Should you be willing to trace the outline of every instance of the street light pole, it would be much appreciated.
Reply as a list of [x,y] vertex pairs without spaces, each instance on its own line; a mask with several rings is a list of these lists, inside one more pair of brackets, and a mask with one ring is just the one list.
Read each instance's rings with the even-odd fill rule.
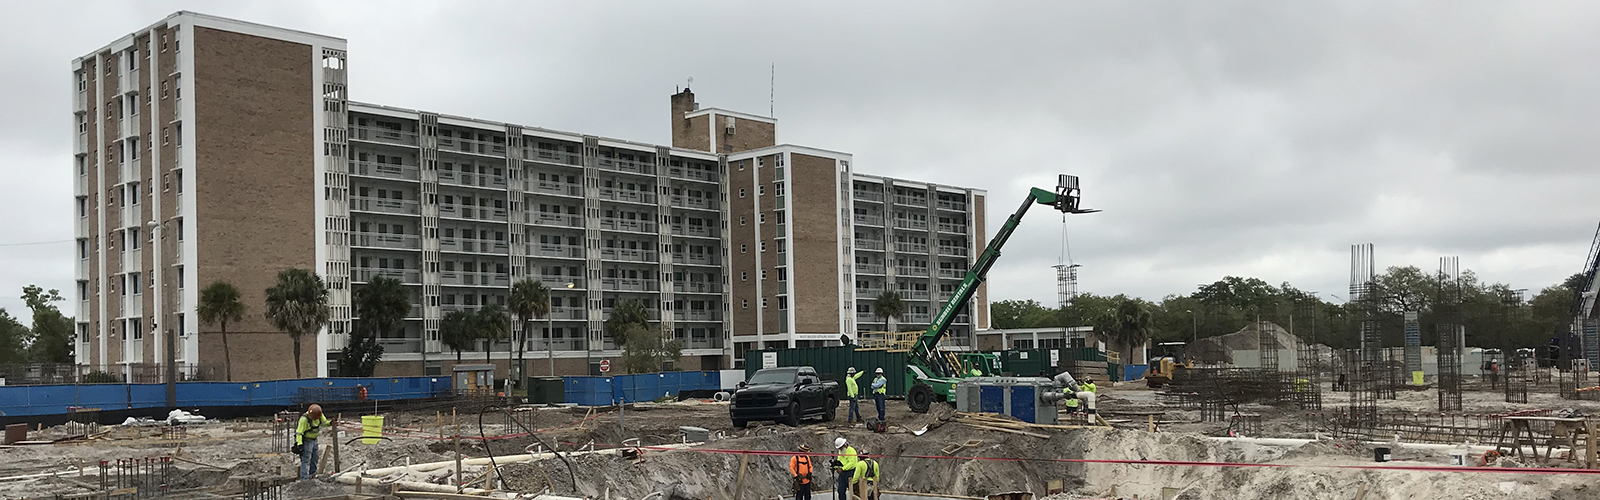
[[1192,325],[1192,340],[1191,344],[1198,343],[1198,338],[1197,317],[1195,313],[1191,308],[1187,312],[1191,313]]

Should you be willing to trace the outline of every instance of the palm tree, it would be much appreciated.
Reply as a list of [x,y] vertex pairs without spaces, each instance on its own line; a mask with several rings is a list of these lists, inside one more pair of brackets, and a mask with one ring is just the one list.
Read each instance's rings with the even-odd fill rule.
[[[509,302],[510,309],[522,323],[522,334],[516,342],[517,356],[518,369],[523,368],[524,351],[527,337],[532,330],[532,320],[546,318],[551,310],[550,291],[540,281],[529,278],[524,278],[513,286],[510,293]],[[551,364],[553,376],[553,356]]]
[[873,304],[874,314],[879,317],[885,319],[888,323],[888,330],[892,332],[897,330],[896,325],[897,320],[905,312],[905,306],[900,295],[895,290],[884,290],[875,300]]
[[240,300],[240,293],[234,285],[225,281],[215,281],[200,292],[197,313],[202,323],[219,325],[224,350],[225,380],[231,381],[231,358],[228,344],[227,327],[230,322],[241,321],[246,308]]
[[605,322],[604,328],[607,334],[611,336],[614,342],[621,346],[626,344],[627,335],[625,335],[630,325],[635,325],[648,328],[650,319],[648,310],[642,302],[635,300],[619,300],[615,304],[609,318]]
[[1109,316],[1105,322],[1107,335],[1123,346],[1125,356],[1122,363],[1131,363],[1133,346],[1142,343],[1148,338],[1152,316],[1148,308],[1138,299],[1119,296],[1115,306],[1107,312]]
[[458,310],[446,314],[440,324],[440,331],[441,343],[455,351],[458,365],[462,362],[461,351],[470,350],[475,339],[474,330],[474,314]]
[[481,307],[474,315],[474,323],[479,337],[486,340],[485,353],[486,363],[492,364],[491,353],[494,342],[506,336],[508,332],[510,319],[500,305],[490,304]]
[[352,376],[371,376],[377,361],[382,358],[383,348],[375,340],[393,332],[402,325],[411,308],[411,296],[399,280],[381,275],[372,278],[367,284],[355,290],[353,309],[365,331],[357,334],[369,337],[372,341],[359,343],[352,341],[350,346],[364,346],[358,349],[346,348],[346,359],[342,359],[341,374],[348,372]]
[[319,331],[329,320],[328,290],[320,277],[308,270],[296,268],[282,270],[278,275],[276,285],[266,290],[266,317],[275,327],[288,333],[292,337],[296,379],[301,377],[301,356],[302,336]]

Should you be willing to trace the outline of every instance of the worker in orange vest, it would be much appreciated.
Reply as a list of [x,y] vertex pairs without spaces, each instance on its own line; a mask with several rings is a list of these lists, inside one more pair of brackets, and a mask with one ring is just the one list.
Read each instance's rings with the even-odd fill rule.
[[810,500],[813,469],[812,464],[812,458],[809,454],[810,448],[803,444],[798,447],[799,454],[790,458],[789,469],[793,482],[795,500]]

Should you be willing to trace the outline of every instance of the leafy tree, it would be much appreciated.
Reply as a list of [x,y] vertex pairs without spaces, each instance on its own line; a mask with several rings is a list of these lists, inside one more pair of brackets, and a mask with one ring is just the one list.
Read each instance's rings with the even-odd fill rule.
[[1115,307],[1110,310],[1108,315],[1099,322],[1109,338],[1122,345],[1124,354],[1123,363],[1132,362],[1132,351],[1135,346],[1143,344],[1149,337],[1149,328],[1152,316],[1147,303],[1141,299],[1118,295],[1115,299]]
[[674,339],[670,340],[660,332],[645,325],[631,323],[621,326],[621,338],[625,338],[620,363],[629,373],[649,373],[664,370],[666,361],[677,360],[681,355],[682,343]]
[[550,290],[544,286],[542,282],[531,278],[525,278],[513,285],[510,294],[509,301],[510,309],[522,323],[522,333],[516,341],[517,359],[519,366],[523,359],[524,351],[529,333],[533,331],[533,320],[546,318],[551,312]]
[[74,334],[74,327],[72,319],[63,315],[52,302],[64,300],[58,290],[52,289],[47,291],[35,285],[29,285],[24,288],[22,297],[32,312],[32,338],[28,348],[28,358],[35,363],[73,363],[72,339]]
[[1004,329],[1021,328],[1038,328],[1055,326],[1058,321],[1057,311],[1045,308],[1035,300],[1003,300],[991,304],[990,309],[991,320],[994,328]]
[[642,301],[630,300],[618,300],[615,304],[609,318],[605,320],[604,328],[606,333],[620,346],[626,348],[627,342],[632,340],[625,334],[628,326],[636,325],[649,331],[649,311]]
[[404,319],[411,309],[411,296],[399,280],[383,276],[376,276],[365,285],[355,290],[353,310],[357,317],[350,340],[342,350],[338,363],[338,371],[343,376],[371,377],[385,350],[378,340],[402,330]]
[[328,290],[319,276],[305,269],[291,268],[278,273],[276,285],[266,290],[266,317],[275,327],[288,333],[293,341],[293,353],[296,378],[302,378],[301,359],[303,335],[318,332],[329,320]]
[[225,281],[215,281],[200,291],[197,311],[200,321],[205,324],[219,325],[224,353],[225,380],[231,381],[231,352],[229,348],[227,330],[228,324],[242,320],[246,308],[240,300],[240,293],[234,285]]
[[874,300],[873,307],[874,314],[887,322],[889,331],[898,331],[896,324],[900,316],[904,314],[905,310],[905,305],[900,294],[893,290],[885,290]]
[[32,332],[4,309],[0,307],[0,364],[18,364],[27,362],[26,346],[32,341]]
[[455,351],[458,365],[462,362],[461,354],[463,350],[470,350],[476,338],[474,330],[474,314],[464,311],[454,311],[445,315],[440,324],[440,331],[441,343]]
[[485,353],[486,363],[492,363],[491,354],[494,342],[506,337],[509,330],[510,319],[503,308],[496,304],[489,304],[481,307],[474,315],[474,328],[477,332],[477,337],[486,340]]

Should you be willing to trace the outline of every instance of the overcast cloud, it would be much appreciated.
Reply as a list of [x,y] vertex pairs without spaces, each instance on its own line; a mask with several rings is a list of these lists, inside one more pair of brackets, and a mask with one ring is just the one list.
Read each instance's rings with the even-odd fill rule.
[[[354,100],[656,143],[669,143],[667,97],[691,77],[700,104],[767,115],[770,65],[776,64],[775,106],[780,142],[851,152],[861,172],[987,189],[991,233],[1031,186],[1052,187],[1058,172],[1082,176],[1086,205],[1106,212],[1067,219],[1083,291],[1159,299],[1232,274],[1343,295],[1348,281],[1348,245],[1375,242],[1378,264],[1435,268],[1438,256],[1453,255],[1485,279],[1536,291],[1580,270],[1600,213],[1596,115],[1600,117],[1600,5],[1589,2],[1049,2],[1040,3],[734,2],[79,2],[8,2],[0,9],[13,26],[0,32],[0,175],[1,245],[0,305],[18,314],[20,287],[33,283],[71,293],[74,263],[70,243],[14,246],[23,243],[72,240],[70,61],[181,9],[347,38]],[[1062,221],[1050,211],[1033,211],[990,276],[992,298],[1055,301],[1050,269],[1061,256]]]

